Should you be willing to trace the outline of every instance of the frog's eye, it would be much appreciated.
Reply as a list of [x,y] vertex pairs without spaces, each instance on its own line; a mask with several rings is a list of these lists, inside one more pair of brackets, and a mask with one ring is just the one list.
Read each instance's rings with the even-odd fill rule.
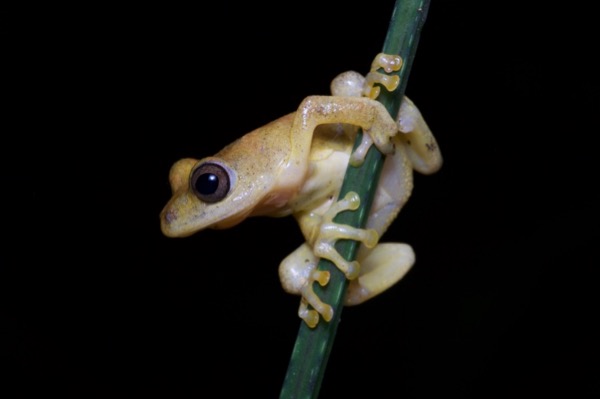
[[213,163],[204,163],[199,166],[192,172],[191,179],[191,186],[194,192],[199,199],[207,203],[214,203],[222,200],[229,193],[230,187],[230,177],[228,172],[223,166]]

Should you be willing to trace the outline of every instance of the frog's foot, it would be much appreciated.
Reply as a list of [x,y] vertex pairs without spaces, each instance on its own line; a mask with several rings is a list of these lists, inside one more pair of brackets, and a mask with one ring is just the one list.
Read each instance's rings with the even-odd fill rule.
[[374,84],[379,84],[385,87],[389,91],[395,90],[399,84],[399,75],[387,75],[376,71],[381,67],[387,74],[401,69],[403,63],[402,58],[398,55],[390,55],[382,53],[377,54],[372,63],[370,72],[367,74],[363,90],[363,95],[372,99],[377,98],[380,92],[380,87]]
[[[319,320],[319,314],[327,321],[331,320],[333,314],[333,310],[331,306],[323,303],[313,290],[313,283],[316,282],[322,286],[326,285],[329,281],[330,273],[316,269],[318,259],[314,254],[312,249],[308,244],[304,243],[281,262],[279,269],[280,280],[285,291],[294,294],[302,296],[298,314],[311,328],[315,327]],[[307,306],[312,306],[312,310]]]
[[[380,87],[374,84],[383,85],[389,91],[395,90],[399,84],[399,75],[387,75],[376,71],[381,67],[387,74],[401,69],[403,63],[402,58],[398,55],[390,55],[383,53],[379,53],[373,60],[370,71],[365,78],[363,82],[363,95],[372,99],[377,98],[380,92]],[[369,149],[374,142],[380,151],[385,154],[389,154],[393,152],[393,146],[390,150],[391,144],[391,137],[394,135],[389,135],[382,140],[381,135],[385,135],[372,128],[371,130],[380,136],[374,140],[370,132],[365,132],[362,137],[362,141],[352,154],[349,162],[353,166],[360,166],[364,161],[364,159]],[[354,79],[354,86],[358,80]],[[339,82],[337,86],[342,86]],[[350,80],[348,77],[344,79]]]
[[404,277],[415,261],[415,256],[411,247],[407,244],[395,243],[383,243],[371,250],[363,250],[359,251],[358,258],[361,264],[361,272],[360,276],[349,284],[345,300],[345,305],[357,305],[379,294],[387,289]]
[[[317,324],[319,320],[319,314],[327,321],[331,320],[333,316],[333,308],[329,305],[324,303],[313,290],[313,283],[316,282],[323,286],[324,286],[329,282],[330,272],[318,270],[313,270],[307,284],[302,288],[301,293],[302,298],[298,312],[299,317],[303,319],[309,327],[314,328]],[[308,305],[312,306],[313,309],[309,309]]]
[[309,327],[315,327],[319,320],[319,314],[328,322],[333,316],[333,310],[331,306],[322,302],[313,289],[313,284],[316,280],[322,287],[328,283],[330,276],[329,272],[315,269],[318,258],[328,259],[350,280],[356,279],[360,273],[360,266],[357,261],[349,262],[338,253],[334,246],[336,241],[340,239],[348,239],[360,241],[368,248],[372,248],[377,244],[379,236],[374,229],[361,229],[332,222],[333,218],[341,212],[348,210],[356,210],[360,204],[360,199],[357,193],[349,192],[344,198],[334,203],[322,216],[314,215],[307,216],[315,226],[314,231],[309,241],[312,246],[312,253],[307,252],[311,247],[304,246],[301,253],[305,263],[313,265],[304,271],[306,283],[295,289],[300,291],[302,298],[298,314],[306,322]]
[[377,244],[379,237],[376,231],[372,229],[362,229],[335,223],[331,220],[339,213],[348,210],[356,210],[360,204],[360,199],[357,193],[353,192],[349,192],[344,198],[333,204],[330,208],[321,218],[321,222],[314,240],[311,240],[315,256],[329,260],[351,280],[357,278],[360,271],[360,267],[357,261],[349,262],[340,255],[334,247],[335,242],[340,239],[348,239],[362,242],[368,248],[372,248]]
[[395,149],[392,139],[398,132],[398,124],[392,129],[390,129],[374,126],[371,129],[363,130],[362,138],[360,143],[351,154],[349,161],[350,165],[357,167],[361,165],[364,161],[368,151],[373,144],[377,147],[380,152],[387,155],[390,155],[394,153]]

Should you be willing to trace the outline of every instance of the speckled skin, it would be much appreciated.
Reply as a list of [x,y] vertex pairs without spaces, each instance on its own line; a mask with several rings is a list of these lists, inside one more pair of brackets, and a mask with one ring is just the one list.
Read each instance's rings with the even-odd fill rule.
[[[435,139],[414,104],[407,98],[403,103],[398,121],[394,121],[379,102],[359,95],[364,91],[365,78],[353,71],[337,76],[332,85],[333,96],[311,96],[306,98],[297,110],[249,133],[224,148],[213,156],[199,160],[184,158],[173,165],[169,177],[173,195],[161,213],[161,227],[164,234],[171,237],[184,237],[206,228],[228,228],[251,216],[280,216],[294,215],[306,239],[304,244],[282,261],[279,271],[283,287],[288,292],[301,295],[303,299],[299,314],[311,327],[317,324],[320,315],[328,321],[331,317],[331,308],[318,299],[312,290],[312,282],[327,283],[328,277],[314,268],[319,257],[330,258],[351,280],[346,300],[347,305],[360,303],[378,294],[402,278],[414,262],[414,254],[407,244],[375,244],[409,198],[412,188],[412,169],[425,173],[433,173],[441,166],[442,160]],[[375,144],[387,157],[365,230],[355,229],[349,232],[346,226],[332,226],[331,220],[339,210],[359,206],[352,200],[337,202],[346,167],[349,162],[357,126],[362,128],[370,139],[365,147]],[[207,164],[215,164],[224,170],[222,178],[228,180],[228,189],[222,198],[209,202],[203,201],[190,181],[196,170]],[[355,264],[338,260],[339,254],[332,253],[334,240],[347,236],[367,244],[362,246]],[[317,310],[308,310],[308,303]],[[354,162],[360,163],[361,154]]]

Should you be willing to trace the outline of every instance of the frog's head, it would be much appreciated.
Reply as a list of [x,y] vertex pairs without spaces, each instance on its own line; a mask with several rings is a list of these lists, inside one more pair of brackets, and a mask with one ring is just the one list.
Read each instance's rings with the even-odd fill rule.
[[169,179],[173,195],[160,214],[162,232],[168,237],[184,237],[206,228],[222,229],[230,227],[244,220],[261,200],[263,188],[257,186],[259,182],[248,179],[244,176],[240,177],[235,168],[223,159],[211,157],[198,161],[190,158],[182,159],[174,164],[170,171]]
[[[173,195],[161,213],[161,227],[164,234],[171,237],[184,237],[206,228],[224,229],[235,225],[252,215],[268,214],[282,208],[294,191],[297,185],[294,180],[289,178],[290,174],[297,176],[292,167],[287,166],[290,154],[289,129],[292,119],[290,115],[254,131],[244,136],[225,147],[214,156],[198,160],[187,158],[176,162],[171,169],[169,179]],[[287,174],[281,173],[284,169],[288,170]]]
[[287,153],[264,145],[252,146],[246,136],[228,146],[214,156],[205,158],[198,161],[190,158],[183,159],[175,163],[170,170],[169,179],[173,195],[160,214],[162,232],[169,237],[185,237],[205,228],[222,229],[231,227],[239,223],[249,216],[255,215],[268,214],[282,208],[294,191],[293,184],[289,187],[290,178],[283,178],[284,184],[278,182],[283,165],[286,164]]

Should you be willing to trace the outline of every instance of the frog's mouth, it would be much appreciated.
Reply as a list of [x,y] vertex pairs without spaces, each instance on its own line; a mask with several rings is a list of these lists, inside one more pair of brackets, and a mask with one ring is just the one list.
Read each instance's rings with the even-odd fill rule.
[[252,211],[248,210],[243,212],[238,213],[229,217],[225,220],[222,220],[209,226],[212,229],[227,229],[236,225],[240,223],[248,217],[251,212]]
[[228,213],[222,212],[229,207],[223,207],[219,204],[208,204],[202,203],[194,198],[188,198],[188,193],[172,198],[170,202],[165,206],[160,215],[161,229],[164,235],[170,237],[186,237],[207,228],[216,229],[226,229],[234,226],[240,223],[250,215],[252,208],[240,211]]
[[173,197],[163,209],[160,215],[161,228],[163,235],[170,237],[187,237],[207,226],[203,223],[198,222],[202,219],[191,215],[202,215],[206,213],[202,210],[196,210],[197,205],[193,199],[188,198],[187,192],[183,194]]

